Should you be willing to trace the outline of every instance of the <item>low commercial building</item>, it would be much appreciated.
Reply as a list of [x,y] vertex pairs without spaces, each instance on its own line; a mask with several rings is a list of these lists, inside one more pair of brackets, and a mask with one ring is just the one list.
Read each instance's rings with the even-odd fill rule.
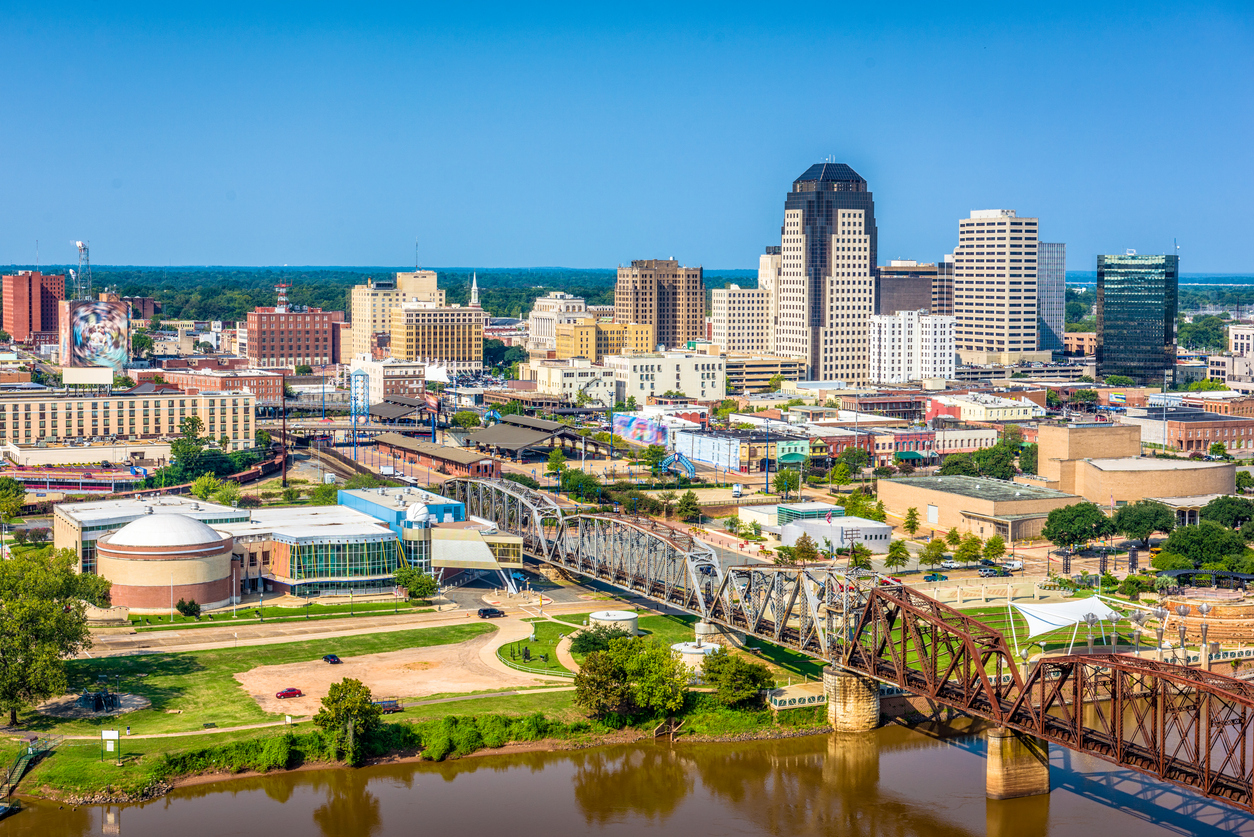
[[1222,443],[1227,450],[1241,450],[1254,447],[1254,417],[1227,415],[1194,407],[1162,407],[1149,406],[1142,408],[1129,408],[1126,413],[1117,417],[1120,424],[1138,426],[1141,441],[1148,444],[1180,452],[1192,452],[1207,453],[1213,443]]
[[957,528],[960,533],[971,532],[984,539],[996,534],[1007,540],[1020,540],[1038,537],[1051,510],[1080,502],[1081,498],[1056,490],[983,477],[953,476],[929,476],[931,477],[883,478],[877,481],[878,496],[892,516],[902,518],[911,507],[917,510],[923,527],[935,533]]
[[1063,336],[1064,353],[1068,355],[1087,356],[1095,355],[1097,346],[1097,332],[1076,332],[1066,331]]
[[565,360],[533,360],[519,365],[519,376],[525,380],[536,382],[536,392],[558,397],[561,402],[574,404],[584,401],[591,406],[612,407],[616,400],[616,376],[614,370],[606,366],[598,365],[585,358],[578,357]]
[[805,357],[792,357],[770,354],[747,354],[728,352],[723,358],[728,390],[737,393],[768,391],[771,380],[779,376],[785,381],[800,381],[806,377],[807,361]]
[[726,392],[725,362],[722,358],[686,352],[662,352],[627,356],[614,356],[605,358],[605,366],[614,371],[616,386],[616,402],[632,395],[639,403],[651,395],[661,395],[667,392],[678,392],[693,399],[710,400],[722,398]]
[[963,395],[934,396],[930,399],[926,415],[927,420],[932,421],[938,418],[946,418],[969,422],[1020,422],[1043,417],[1047,411],[1025,397],[1012,399],[984,393],[968,393]]
[[746,473],[766,471],[769,463],[777,462],[777,445],[786,437],[757,430],[693,430],[676,432],[674,439],[674,449],[694,462],[705,464],[732,472]]
[[258,369],[240,369],[222,370],[205,368],[201,369],[165,369],[160,373],[164,381],[188,393],[211,392],[251,393],[258,400],[279,403],[283,397],[284,376],[276,372]]
[[825,520],[803,519],[781,524],[780,540],[782,545],[793,547],[803,534],[808,535],[822,552],[830,542],[832,549],[843,549],[855,544],[862,544],[873,553],[882,554],[887,552],[892,536],[892,526],[886,523],[857,517],[833,516],[830,523]]
[[371,355],[363,354],[352,357],[349,364],[351,372],[364,371],[368,377],[369,400],[371,404],[379,403],[389,396],[422,397],[426,390],[426,372],[429,365],[426,361],[405,361],[392,357],[375,360]]
[[497,459],[468,449],[441,445],[397,433],[383,433],[376,437],[376,447],[380,455],[434,470],[442,474],[483,478],[498,478],[500,474],[500,463]]
[[999,441],[999,433],[997,429],[989,427],[947,427],[935,430],[935,450],[939,457],[943,457],[952,453],[971,452],[994,446]]

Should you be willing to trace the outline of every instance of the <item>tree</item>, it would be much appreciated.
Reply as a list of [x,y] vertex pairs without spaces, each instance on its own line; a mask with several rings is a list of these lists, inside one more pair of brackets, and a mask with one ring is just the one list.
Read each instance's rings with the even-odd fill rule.
[[[1163,504],[1152,500],[1141,500],[1121,507],[1117,510],[1112,520],[1114,531],[1131,539],[1140,540],[1143,547],[1148,547],[1150,536],[1156,532],[1170,533],[1175,527],[1176,515],[1170,508]],[[1205,518],[1205,509],[1202,514]]]
[[661,464],[668,454],[665,446],[654,444],[650,444],[641,454],[641,460],[648,466],[651,473],[656,476],[661,470]]
[[1246,550],[1245,541],[1241,534],[1225,527],[1212,520],[1203,520],[1200,524],[1175,528],[1162,544],[1162,554],[1174,554],[1190,560],[1195,568],[1205,564],[1218,563],[1228,567],[1236,562]]
[[704,658],[702,666],[704,684],[714,688],[716,700],[723,705],[730,707],[740,706],[759,701],[761,691],[773,689],[776,684],[770,671],[764,664],[747,660],[740,656],[730,654],[725,648],[719,648]]
[[785,380],[784,374],[776,374],[769,378],[763,391],[766,392],[776,392],[780,390]]
[[961,542],[961,536],[958,532],[957,528],[953,527],[945,536],[945,541],[950,548],[957,548]]
[[305,364],[297,364],[294,369],[294,374],[299,375],[309,375],[313,373],[313,369],[311,365]]
[[701,516],[701,509],[699,501],[695,492],[689,490],[680,497],[676,511],[680,519],[689,522],[698,520]]
[[999,561],[1006,554],[1006,547],[1004,539],[1000,535],[994,534],[985,543],[983,549],[982,557],[987,560],[993,562]]
[[1235,486],[1238,491],[1242,493],[1254,487],[1254,478],[1249,471],[1237,470],[1235,481]]
[[905,542],[901,540],[892,540],[889,545],[888,551],[884,561],[885,568],[889,570],[896,570],[908,565],[910,554]]
[[1012,481],[1017,472],[1015,461],[1019,451],[1018,445],[1001,442],[989,448],[981,449],[972,454],[972,459],[979,471],[980,475],[1008,481]]
[[134,379],[128,376],[115,374],[113,378],[112,387],[115,389],[129,389],[136,386]]
[[955,559],[965,564],[969,564],[979,560],[982,553],[982,544],[979,538],[972,533],[968,533],[962,539],[954,554]]
[[737,515],[730,515],[724,524],[726,529],[731,535],[735,536],[739,534],[741,529],[741,522]]
[[1223,382],[1211,379],[1196,381],[1190,384],[1188,388],[1191,392],[1208,391],[1225,391],[1229,389]]
[[287,503],[296,503],[300,498],[300,491],[295,487],[284,488],[281,494],[282,499]]
[[254,437],[255,445],[260,448],[268,449],[272,442],[272,436],[268,431],[262,430],[257,430]]
[[1078,383],[1094,383],[1095,381],[1093,377],[1088,375],[1083,375],[1076,379]]
[[239,483],[234,481],[226,481],[221,483],[220,487],[212,494],[214,501],[221,504],[230,506],[238,503],[242,494]]
[[846,464],[851,474],[860,471],[860,469],[869,463],[870,459],[868,452],[859,447],[847,447],[839,454],[839,458],[842,463]]
[[945,541],[939,538],[934,538],[926,543],[920,558],[921,562],[931,567],[939,564],[944,560],[946,552],[945,548],[946,544]]
[[664,514],[668,519],[672,513],[672,509],[677,498],[676,492],[672,490],[661,491],[656,498],[661,502]]
[[871,569],[871,558],[872,554],[869,548],[859,542],[852,544],[849,548],[849,568],[867,570]]
[[1096,391],[1092,389],[1080,389],[1071,393],[1070,402],[1078,404],[1095,403],[1098,401],[1098,395]]
[[553,474],[560,478],[561,474],[566,468],[566,458],[563,452],[560,448],[554,448],[551,452],[547,461],[545,474]]
[[141,357],[152,352],[154,345],[153,339],[147,334],[141,331],[136,331],[131,338],[131,344],[132,356],[137,357]]
[[0,519],[8,520],[19,516],[25,504],[25,486],[13,478],[7,477],[0,477]]
[[434,577],[408,565],[403,564],[394,571],[394,581],[396,586],[406,590],[409,598],[420,599],[429,599],[438,591],[438,583]]
[[581,709],[594,718],[605,718],[611,716],[629,716],[634,708],[630,685],[626,671],[607,650],[588,654],[575,677],[576,691],[574,701]]
[[831,470],[829,474],[830,482],[841,487],[851,484],[850,470],[848,464],[844,461],[838,463]]
[[330,685],[327,696],[322,699],[320,711],[314,716],[314,724],[332,739],[336,754],[353,766],[359,766],[364,760],[364,751],[359,742],[375,732],[380,724],[381,708],[374,704],[371,690],[360,681],[349,677]]
[[950,454],[946,457],[940,469],[936,472],[938,476],[979,476],[980,471],[971,454],[962,452]]
[[776,472],[773,482],[773,487],[776,492],[781,494],[786,500],[789,492],[798,489],[800,481],[798,471],[789,468]]
[[803,533],[793,545],[794,557],[798,563],[812,563],[820,560],[821,556],[814,541],[807,533]]
[[0,328],[0,342],[5,343],[11,342],[12,338],[10,334],[6,331]]
[[334,484],[319,484],[310,492],[310,504],[318,506],[327,506],[336,505],[338,501],[338,487]]
[[480,416],[473,411],[467,410],[463,410],[455,412],[452,418],[452,422],[463,429],[478,428],[481,424]]
[[1135,385],[1135,380],[1131,377],[1119,375],[1112,375],[1106,377],[1105,381],[1106,385],[1114,387],[1131,387]]
[[185,439],[194,440],[198,438],[203,431],[204,427],[204,421],[198,416],[193,415],[182,418],[180,422],[180,433]]
[[1102,511],[1098,506],[1090,502],[1082,502],[1051,510],[1041,534],[1060,548],[1074,548],[1114,532],[1114,524]]
[[1062,403],[1060,396],[1054,389],[1048,389],[1046,392],[1046,405],[1048,408],[1057,409],[1061,407]]
[[1239,529],[1244,524],[1254,519],[1254,501],[1244,498],[1228,496],[1220,496],[1207,503],[1200,511],[1200,519],[1205,520],[1210,520],[1232,529]]
[[191,487],[191,493],[198,498],[207,501],[221,487],[221,483],[216,477],[211,474],[203,474],[196,478]]
[[1209,456],[1226,457],[1228,454],[1225,445],[1221,442],[1213,442],[1208,449]]
[[914,507],[909,507],[903,520],[902,528],[912,537],[918,532],[920,526],[920,522],[918,510]]
[[1039,447],[1037,443],[1032,443],[1023,447],[1019,454],[1019,470],[1027,474],[1037,474],[1038,464]]
[[17,710],[69,691],[64,660],[91,646],[91,636],[86,623],[85,604],[107,606],[110,582],[99,575],[77,573],[77,556],[73,549],[60,549],[48,554],[41,552],[19,553],[0,563],[0,696],[0,707],[10,711],[10,726],[17,725]]

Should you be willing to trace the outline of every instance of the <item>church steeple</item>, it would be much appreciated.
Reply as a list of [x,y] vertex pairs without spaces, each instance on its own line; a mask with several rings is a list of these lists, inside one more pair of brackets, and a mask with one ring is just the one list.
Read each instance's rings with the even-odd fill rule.
[[469,305],[472,307],[480,307],[478,287],[477,286],[477,272],[472,275],[472,284]]

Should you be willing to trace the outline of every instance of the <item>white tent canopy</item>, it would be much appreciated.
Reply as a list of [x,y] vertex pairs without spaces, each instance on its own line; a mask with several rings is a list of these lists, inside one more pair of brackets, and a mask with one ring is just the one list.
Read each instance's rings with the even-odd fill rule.
[[[1092,597],[1051,604],[1010,604],[1024,617],[1028,625],[1027,640],[1057,630],[1072,627],[1072,643],[1080,625],[1087,625],[1086,615],[1093,614],[1100,620],[1113,623],[1123,619],[1123,615],[1109,607],[1106,603],[1095,597]],[[1018,639],[1015,635],[1016,650],[1018,650]],[[1105,636],[1104,627],[1101,634]]]

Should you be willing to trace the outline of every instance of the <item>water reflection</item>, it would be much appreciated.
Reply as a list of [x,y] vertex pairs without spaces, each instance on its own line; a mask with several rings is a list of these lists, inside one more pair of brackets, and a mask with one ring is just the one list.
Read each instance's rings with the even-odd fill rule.
[[693,788],[692,762],[677,750],[659,746],[649,746],[636,749],[598,750],[584,751],[571,759],[576,763],[574,798],[589,825],[622,821],[625,812],[630,812],[651,822],[665,821]]

